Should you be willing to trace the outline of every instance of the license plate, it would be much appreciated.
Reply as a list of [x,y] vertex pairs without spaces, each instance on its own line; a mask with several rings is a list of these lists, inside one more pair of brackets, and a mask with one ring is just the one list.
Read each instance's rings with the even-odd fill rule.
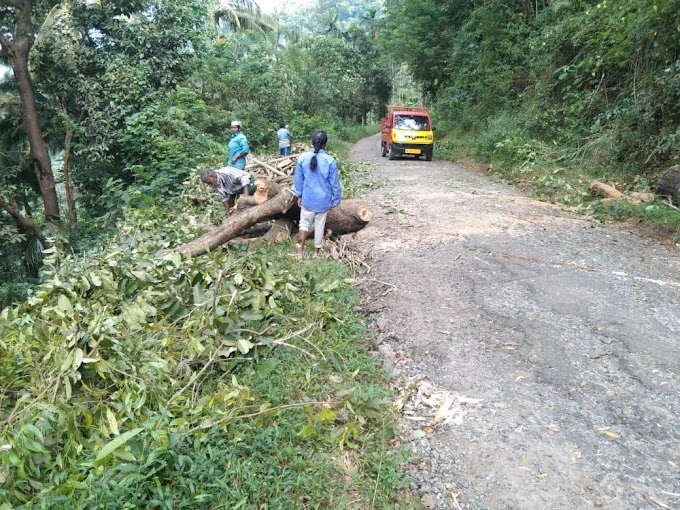
[[421,154],[421,150],[417,149],[405,149],[405,153],[408,154]]

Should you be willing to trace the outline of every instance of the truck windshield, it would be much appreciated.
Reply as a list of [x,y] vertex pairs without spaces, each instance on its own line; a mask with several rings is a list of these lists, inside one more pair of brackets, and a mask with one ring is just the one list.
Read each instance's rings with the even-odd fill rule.
[[426,131],[430,130],[429,124],[429,120],[426,116],[410,115],[401,114],[395,116],[395,128],[398,129],[411,130]]

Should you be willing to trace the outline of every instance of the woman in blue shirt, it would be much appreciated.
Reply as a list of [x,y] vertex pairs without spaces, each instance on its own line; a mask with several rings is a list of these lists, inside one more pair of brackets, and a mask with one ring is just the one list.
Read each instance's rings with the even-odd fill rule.
[[227,165],[242,170],[244,170],[246,166],[246,157],[249,152],[249,145],[245,135],[241,132],[242,125],[240,121],[236,120],[231,122],[231,137],[227,147],[228,154],[227,161]]
[[299,244],[295,260],[302,260],[304,252],[304,245],[312,225],[314,226],[314,241],[315,247],[314,256],[318,256],[323,245],[327,212],[341,203],[341,186],[335,159],[325,151],[328,138],[324,131],[316,131],[312,136],[313,150],[302,155],[297,162],[294,177],[293,191],[298,197],[298,204],[301,208],[299,227]]

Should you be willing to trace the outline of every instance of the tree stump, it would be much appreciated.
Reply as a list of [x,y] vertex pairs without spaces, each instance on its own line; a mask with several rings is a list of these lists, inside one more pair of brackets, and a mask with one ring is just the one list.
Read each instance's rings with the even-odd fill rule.
[[670,197],[672,201],[675,205],[680,205],[680,165],[676,165],[671,167],[661,176],[655,189],[656,194]]

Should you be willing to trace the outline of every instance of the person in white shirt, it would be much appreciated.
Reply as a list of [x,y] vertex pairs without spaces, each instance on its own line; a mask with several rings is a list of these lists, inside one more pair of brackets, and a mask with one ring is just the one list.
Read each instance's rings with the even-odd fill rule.
[[238,196],[243,195],[248,196],[255,192],[255,180],[253,175],[246,171],[233,167],[228,166],[215,169],[206,169],[201,172],[200,177],[202,182],[214,188],[222,200],[227,218],[232,213]]

